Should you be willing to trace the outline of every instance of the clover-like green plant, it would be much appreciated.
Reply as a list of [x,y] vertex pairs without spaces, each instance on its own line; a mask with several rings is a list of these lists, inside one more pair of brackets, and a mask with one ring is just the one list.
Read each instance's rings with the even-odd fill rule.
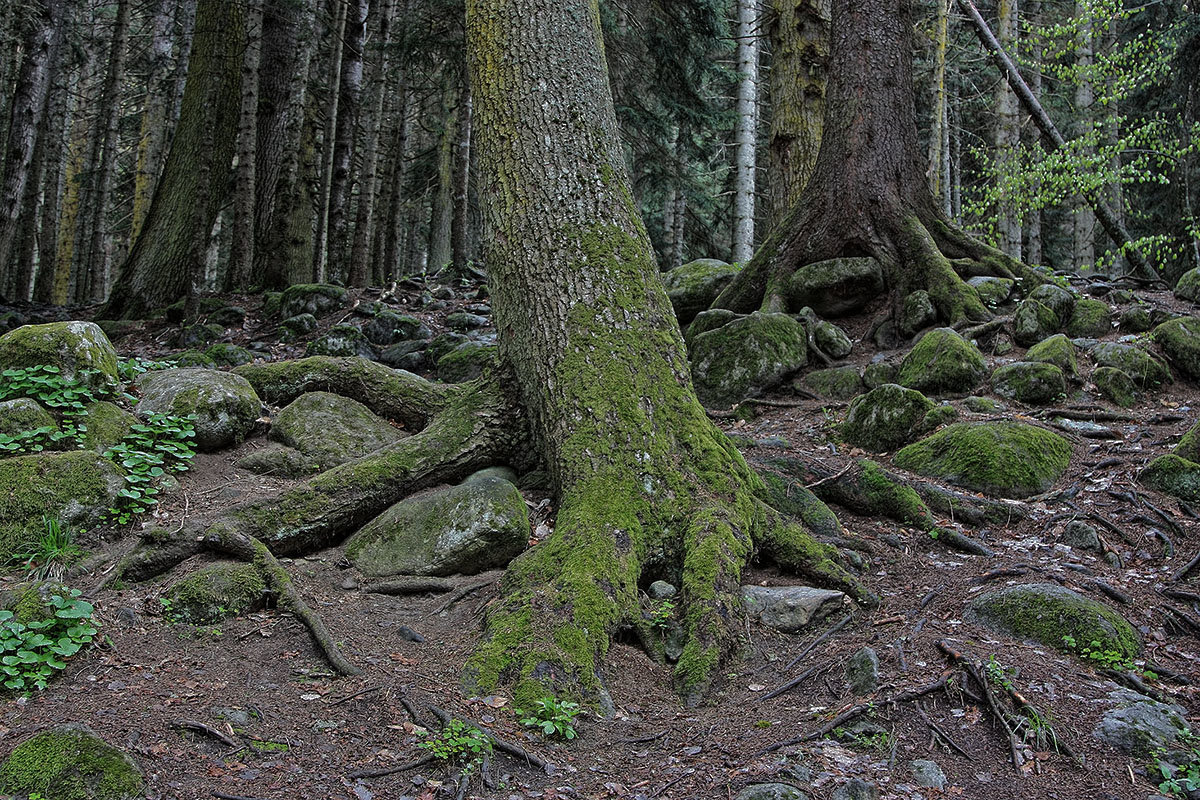
[[492,741],[481,729],[456,719],[452,719],[437,736],[430,735],[417,745],[448,766],[459,768],[465,774],[472,774],[492,751]]
[[583,712],[578,703],[558,699],[552,696],[548,696],[535,701],[533,709],[527,712],[520,709],[513,709],[522,725],[539,728],[544,736],[570,740],[577,737],[577,733],[573,726],[574,719]]
[[94,608],[90,603],[80,599],[80,590],[72,589],[66,597],[56,594],[48,598],[47,605],[54,615],[49,618],[19,622],[12,611],[0,611],[0,678],[7,689],[20,692],[44,689],[51,678],[59,671],[65,668],[67,660],[93,641],[98,631],[92,619]]

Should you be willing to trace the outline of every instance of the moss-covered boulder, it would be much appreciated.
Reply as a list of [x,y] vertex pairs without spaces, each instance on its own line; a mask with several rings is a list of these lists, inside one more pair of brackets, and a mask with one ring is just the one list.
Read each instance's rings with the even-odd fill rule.
[[1056,332],[1059,327],[1058,318],[1052,309],[1036,300],[1026,298],[1019,304],[1013,318],[1013,339],[1017,344],[1027,347],[1034,345]]
[[140,769],[130,756],[106,743],[88,727],[77,723],[69,723],[38,733],[18,744],[0,766],[0,792],[27,797],[36,794],[47,800],[135,800],[144,796],[144,780]]
[[808,305],[821,317],[837,317],[853,314],[882,293],[885,287],[882,265],[874,258],[838,258],[802,266],[793,273],[788,286],[790,307],[798,309]]
[[1163,702],[1125,688],[1119,688],[1109,693],[1108,698],[1112,705],[1103,715],[1092,733],[1093,737],[1118,750],[1138,758],[1155,758],[1160,766],[1168,766],[1173,760],[1168,752],[1181,755],[1179,766],[1186,766],[1193,756],[1186,750],[1176,750],[1180,738],[1189,731],[1186,709],[1176,704]]
[[321,470],[320,464],[312,458],[293,448],[280,445],[269,445],[245,455],[236,462],[236,466],[256,474],[290,478],[296,478],[311,475]]
[[105,511],[116,503],[125,482],[118,468],[110,461],[91,451],[50,452],[0,459],[0,563],[6,563],[16,548],[36,534],[44,531],[43,515],[71,525],[87,527],[99,522]]
[[1193,268],[1182,275],[1174,288],[1174,294],[1177,298],[1194,303],[1200,303],[1200,268]]
[[1200,382],[1200,317],[1190,316],[1169,320],[1154,329],[1153,338],[1169,360],[1181,374],[1194,382]]
[[875,360],[865,366],[863,370],[863,383],[867,389],[874,389],[884,384],[896,382],[899,370],[898,365],[887,360]]
[[813,324],[813,340],[819,349],[832,359],[837,360],[843,359],[851,353],[853,346],[849,336],[840,328],[832,323],[825,320],[815,320]]
[[1056,365],[1068,378],[1075,378],[1080,374],[1076,354],[1076,348],[1070,339],[1064,334],[1058,334],[1047,338],[1036,344],[1027,351],[1025,361],[1040,362]]
[[42,365],[56,366],[65,380],[69,380],[84,372],[89,375],[88,381],[93,387],[116,386],[119,382],[116,350],[100,327],[90,322],[69,321],[36,325],[25,325],[0,336],[0,370],[24,368]]
[[995,308],[1007,301],[1012,294],[1015,286],[1015,281],[1005,278],[986,276],[978,276],[968,279],[968,284],[974,287],[981,301],[990,308]]
[[939,328],[928,332],[919,340],[901,362],[897,382],[904,387],[935,395],[965,394],[978,386],[986,374],[986,366],[981,353],[954,330],[947,328]]
[[1065,326],[1070,319],[1077,302],[1077,298],[1071,291],[1052,283],[1042,283],[1028,293],[1027,298],[1038,302],[1052,310],[1059,326]]
[[934,403],[919,392],[893,384],[884,384],[856,398],[849,407],[846,418],[840,428],[841,435],[848,443],[873,451],[889,451],[901,446],[911,440],[926,416],[934,407]]
[[1099,300],[1088,298],[1084,298],[1077,301],[1065,326],[1066,333],[1072,338],[1101,338],[1112,331],[1112,312],[1108,304]]
[[467,332],[490,326],[491,322],[489,318],[482,315],[464,311],[451,313],[445,317],[445,324],[449,329]]
[[1066,383],[1063,371],[1055,364],[1029,361],[1007,364],[997,368],[993,373],[991,379],[993,391],[1000,397],[1032,405],[1053,403],[1065,395]]
[[190,367],[210,369],[215,369],[216,365],[215,361],[203,352],[195,349],[189,349],[172,354],[169,359],[172,364],[179,367]]
[[1142,348],[1132,344],[1109,342],[1100,342],[1091,351],[1092,358],[1098,366],[1115,368],[1124,372],[1141,388],[1154,388],[1171,381],[1170,372],[1163,362]]
[[811,371],[794,384],[797,388],[811,393],[823,399],[836,400],[849,400],[863,391],[863,385],[856,366],[844,366]]
[[100,401],[86,405],[86,421],[87,429],[82,438],[86,447],[101,453],[121,441],[137,421],[136,415],[108,401]]
[[726,407],[775,386],[793,372],[807,363],[807,337],[802,325],[787,314],[757,312],[693,337],[691,345],[691,360],[693,381],[700,401],[710,407]]
[[447,383],[461,383],[478,377],[491,365],[495,362],[497,355],[497,346],[490,343],[470,340],[460,344],[449,352],[437,359],[436,364],[438,378]]
[[432,337],[432,331],[421,320],[415,317],[386,309],[381,311],[364,326],[363,333],[371,344],[383,347],[406,341],[417,339],[426,340]]
[[989,627],[1011,635],[1038,642],[1065,652],[1079,654],[1083,648],[1102,653],[1112,653],[1120,659],[1132,659],[1142,651],[1140,639],[1133,626],[1120,615],[1104,604],[1086,597],[1055,583],[1017,585],[980,595],[971,601],[969,608],[975,619]]
[[1123,310],[1119,318],[1119,328],[1123,333],[1134,334],[1150,331],[1154,326],[1154,317],[1151,307],[1141,302]]
[[174,338],[175,346],[187,349],[194,349],[203,347],[221,338],[224,334],[224,327],[214,323],[196,323],[182,327]]
[[218,343],[211,346],[205,351],[205,355],[215,364],[228,367],[234,367],[249,363],[254,360],[254,355],[248,350],[240,346],[228,343]]
[[1092,373],[1092,380],[1101,396],[1113,403],[1124,408],[1130,408],[1136,404],[1139,395],[1138,386],[1128,374],[1121,370],[1113,367],[1099,367]]
[[262,607],[267,587],[260,570],[252,564],[231,562],[223,562],[202,568],[187,575],[170,586],[163,594],[165,615],[173,621],[199,625],[212,624]]
[[936,406],[928,411],[920,424],[914,433],[919,433],[933,430],[943,425],[948,424],[957,419],[959,415],[958,411],[954,406],[943,403]]
[[287,288],[280,299],[280,315],[286,319],[301,314],[310,314],[316,316],[324,315],[344,306],[349,301],[349,292],[345,289],[337,286],[322,284],[297,284]]
[[719,328],[743,316],[726,309],[710,309],[699,313],[685,329],[685,341],[689,347],[694,337],[705,332]]
[[484,478],[404,500],[390,508],[355,534],[346,545],[346,556],[364,573],[371,576],[472,574],[505,566],[525,549],[530,533],[530,523],[524,499],[513,484],[499,478]]
[[1197,423],[1182,436],[1171,452],[1181,457],[1200,464],[1200,423]]
[[1174,453],[1168,453],[1152,460],[1139,475],[1139,481],[1147,486],[1190,503],[1200,503],[1200,464]]
[[306,356],[357,357],[374,360],[376,356],[375,350],[359,327],[351,324],[340,324],[332,327],[324,335],[309,343],[306,352]]
[[53,416],[36,401],[31,398],[17,398],[0,402],[0,434],[11,436],[41,428],[48,428],[57,431],[59,426]]
[[907,338],[926,328],[930,327],[937,323],[937,313],[929,293],[924,290],[917,290],[907,295],[904,299],[897,327],[900,335]]
[[197,448],[202,451],[215,451],[239,443],[249,434],[260,414],[262,403],[247,379],[232,373],[201,369],[176,368],[145,373],[136,382],[142,397],[134,409],[139,416],[159,413],[185,417],[193,414]]
[[285,318],[277,328],[277,335],[281,341],[290,342],[302,340],[319,328],[319,323],[314,315],[305,313]]
[[738,271],[737,267],[716,259],[698,259],[670,270],[662,274],[662,280],[681,327],[687,325],[701,312],[707,309]]
[[302,395],[279,412],[272,421],[269,439],[298,451],[322,470],[359,458],[380,448],[404,438],[407,434],[372,412],[364,405],[350,398],[326,392],[310,392]]
[[1066,472],[1072,448],[1063,437],[1039,427],[1019,422],[965,422],[951,425],[921,441],[905,447],[896,454],[895,464],[920,474],[940,478],[972,490],[1001,497],[1022,498],[1046,491]]

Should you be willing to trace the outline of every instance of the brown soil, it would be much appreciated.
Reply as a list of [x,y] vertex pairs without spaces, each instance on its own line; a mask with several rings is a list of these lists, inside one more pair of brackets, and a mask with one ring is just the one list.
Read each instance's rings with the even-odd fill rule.
[[[95,597],[104,643],[70,662],[65,674],[42,693],[5,702],[0,720],[0,751],[51,724],[80,721],[136,756],[147,776],[147,798],[384,798],[456,796],[453,774],[432,763],[385,777],[354,779],[352,773],[400,766],[421,757],[420,730],[439,728],[430,705],[461,716],[551,762],[549,774],[498,752],[462,796],[486,798],[730,798],[747,784],[766,781],[797,782],[797,771],[811,770],[810,797],[825,798],[852,777],[875,782],[885,798],[934,797],[942,792],[914,787],[908,762],[931,757],[947,772],[947,794],[973,798],[1147,798],[1158,783],[1142,763],[1104,747],[1091,736],[1113,683],[1076,657],[990,633],[964,620],[964,602],[978,592],[1012,583],[1054,580],[1110,603],[1092,581],[1103,580],[1132,599],[1118,609],[1144,633],[1147,661],[1195,681],[1200,643],[1164,620],[1161,589],[1200,548],[1200,529],[1178,502],[1141,488],[1134,476],[1149,459],[1167,450],[1196,419],[1196,387],[1178,381],[1133,410],[1130,421],[1107,423],[1117,437],[1109,442],[1077,438],[1070,473],[1046,497],[1029,502],[1030,519],[970,533],[998,551],[996,558],[967,557],[899,524],[838,512],[849,531],[874,547],[867,578],[885,602],[875,611],[851,610],[854,618],[790,669],[784,668],[828,627],[792,637],[751,626],[746,660],[732,667],[712,704],[686,710],[671,689],[670,672],[630,644],[616,643],[603,670],[617,711],[610,719],[582,718],[573,743],[550,743],[518,723],[506,698],[468,698],[459,691],[459,671],[480,629],[481,613],[496,594],[493,584],[442,610],[446,595],[395,597],[364,593],[337,548],[285,563],[303,594],[366,674],[354,679],[334,678],[300,623],[285,613],[267,609],[214,626],[192,627],[164,619],[158,597],[181,570],[157,581],[100,593]],[[1027,772],[1014,770],[1004,734],[936,644],[947,637],[985,663],[991,656],[1010,670],[1017,688],[1043,711],[1080,760],[1039,751]],[[172,525],[281,488],[286,482],[248,474],[233,465],[239,455],[264,443],[257,437],[237,450],[200,458],[159,512]],[[777,436],[836,470],[854,453],[836,442],[829,425],[844,412],[836,405],[776,394],[788,407],[759,406],[756,420],[720,423],[754,438]],[[875,703],[868,717],[888,732],[867,745],[822,739],[759,755],[766,747],[814,732],[843,710],[868,699]],[[1099,514],[1123,533],[1101,532],[1126,565],[1118,570],[1097,557],[1056,544],[1066,512]],[[871,698],[851,697],[842,673],[846,659],[865,645],[878,651],[884,687]],[[162,356],[171,328],[162,324],[117,342],[123,353]],[[1196,714],[1196,690],[1189,684],[1153,680],[1152,687]],[[915,702],[889,703],[899,691],[923,686],[952,674],[951,686]],[[254,317],[226,338],[237,343],[269,336],[274,324]],[[237,740],[237,747],[179,727],[185,721],[202,722]],[[763,695],[812,667],[821,668],[798,688],[766,701]],[[103,531],[104,545],[116,551],[133,543],[133,530]],[[1139,497],[1161,510],[1183,531],[1182,537],[1158,523]],[[759,569],[747,576],[751,582],[789,583],[790,577]],[[931,732],[939,727],[967,756],[946,748]],[[1141,294],[1161,307],[1179,307],[1168,294]],[[396,631],[406,624],[425,638],[420,644],[405,640]],[[1088,394],[1069,403],[1116,411]],[[96,585],[103,568],[72,580],[79,586]],[[295,357],[300,348],[271,344],[275,357]],[[1152,526],[1170,538],[1175,554],[1168,557]],[[427,317],[434,326],[459,303]],[[1005,415],[1036,416],[1036,410],[1011,408]],[[858,342],[862,362],[874,353]],[[984,578],[1002,567],[1013,572]]]

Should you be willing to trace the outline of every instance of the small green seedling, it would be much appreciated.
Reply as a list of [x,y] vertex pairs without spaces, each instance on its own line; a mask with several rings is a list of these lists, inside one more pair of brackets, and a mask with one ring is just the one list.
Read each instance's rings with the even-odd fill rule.
[[480,766],[492,750],[491,740],[481,729],[453,718],[437,736],[431,736],[417,745],[448,766],[457,767],[465,774],[470,774]]
[[578,703],[561,701],[551,696],[535,701],[533,709],[529,712],[518,709],[513,709],[520,722],[527,727],[538,727],[544,736],[570,740],[577,737],[577,733],[573,726],[574,719],[583,712]]

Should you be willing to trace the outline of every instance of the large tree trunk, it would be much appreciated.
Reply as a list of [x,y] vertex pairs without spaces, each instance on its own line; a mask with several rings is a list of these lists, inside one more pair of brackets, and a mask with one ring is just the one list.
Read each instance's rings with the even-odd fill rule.
[[228,173],[234,156],[237,128],[242,51],[244,43],[242,5],[221,0],[200,0],[197,10],[194,41],[179,122],[163,172],[140,236],[136,240],[101,317],[138,317],[190,294],[193,279],[204,267],[209,238],[217,214],[229,191]]
[[681,585],[682,624],[689,639],[676,669],[677,686],[693,701],[710,686],[736,645],[740,614],[739,575],[757,545],[781,563],[843,587],[865,600],[869,596],[806,531],[785,521],[757,497],[763,486],[722,432],[708,420],[692,389],[685,348],[656,268],[653,251],[632,200],[603,58],[597,0],[468,0],[467,13],[469,60],[477,120],[481,197],[484,205],[488,264],[503,367],[510,371],[559,500],[555,533],[512,564],[502,583],[501,600],[488,613],[486,637],[467,666],[467,682],[482,688],[509,681],[522,702],[553,692],[592,693],[603,691],[597,669],[613,635],[624,627],[650,635],[639,608],[639,584],[663,576]]
[[327,269],[330,276],[341,281],[346,280],[350,255],[349,216],[353,174],[354,150],[361,107],[367,22],[370,0],[349,0],[343,36],[342,63],[340,71],[338,110],[333,145],[333,160],[329,196]]
[[756,148],[758,125],[757,79],[758,73],[758,0],[737,0],[737,38],[736,53],[737,83],[735,139],[732,256],[734,262],[745,263],[752,257],[754,245]]
[[256,212],[258,119],[260,86],[260,66],[263,48],[264,0],[245,0],[246,42],[242,71],[241,98],[237,139],[237,166],[233,199],[233,227],[231,251],[225,277],[225,291],[244,289],[258,281],[255,274]]
[[[1001,79],[996,88],[996,119],[994,132],[995,170],[1001,180],[1014,169],[1020,140],[1020,120],[1018,99],[1015,93],[1005,80]],[[1016,200],[1008,191],[1002,193],[998,201],[996,211],[998,246],[1005,253],[1015,259],[1021,259],[1021,223]],[[999,42],[1008,52],[1015,53],[1018,35],[1018,0],[1000,0],[997,7]]]
[[956,272],[1003,275],[1039,282],[1034,272],[1002,253],[968,237],[950,224],[930,193],[925,162],[917,143],[912,75],[912,25],[909,0],[834,0],[831,37],[831,65],[823,137],[814,172],[800,202],[715,303],[738,312],[787,309],[789,280],[797,268],[826,259],[849,256],[871,256],[880,261],[895,302],[916,289],[927,290],[940,318],[948,323],[989,316],[975,292]]

